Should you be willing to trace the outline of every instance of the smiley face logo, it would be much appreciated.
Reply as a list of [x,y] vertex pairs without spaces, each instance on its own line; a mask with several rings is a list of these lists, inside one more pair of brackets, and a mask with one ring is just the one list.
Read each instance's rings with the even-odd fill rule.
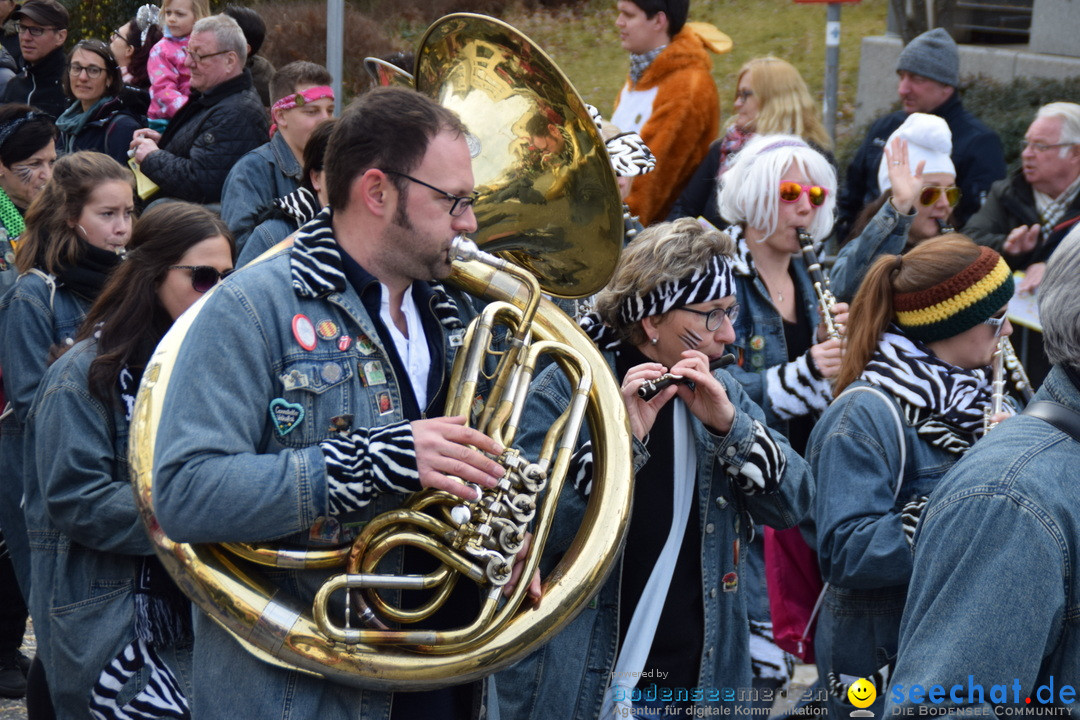
[[875,701],[877,693],[875,685],[870,681],[865,678],[860,678],[849,686],[847,696],[851,704],[858,708],[865,708],[871,705]]

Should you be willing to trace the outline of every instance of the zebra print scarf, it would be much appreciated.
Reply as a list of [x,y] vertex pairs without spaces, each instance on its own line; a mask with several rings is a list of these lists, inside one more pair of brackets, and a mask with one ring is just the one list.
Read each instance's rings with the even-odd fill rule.
[[954,366],[938,358],[923,343],[910,339],[894,326],[880,340],[876,351],[859,378],[883,388],[897,399],[909,424],[928,442],[949,452],[961,455],[983,432],[984,409],[990,402],[991,389],[985,369],[968,370]]

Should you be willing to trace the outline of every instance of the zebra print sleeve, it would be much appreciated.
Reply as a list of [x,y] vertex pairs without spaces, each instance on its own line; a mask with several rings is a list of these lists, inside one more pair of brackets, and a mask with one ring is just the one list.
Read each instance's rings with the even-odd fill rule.
[[779,418],[786,420],[797,417],[820,413],[825,410],[832,398],[832,393],[830,383],[818,375],[807,352],[792,361],[768,368],[766,372],[766,393],[773,410]]
[[[567,478],[582,497],[587,498],[591,495],[593,475],[593,455],[591,441],[586,441],[571,457],[568,470]],[[633,438],[633,468],[635,475],[650,457],[644,443]]]
[[367,505],[377,494],[387,492],[410,493],[421,489],[411,426],[407,421],[391,425],[348,433],[322,441],[319,445],[323,452],[327,468],[330,514],[338,515],[357,510]]
[[741,467],[729,466],[728,471],[739,490],[745,495],[768,494],[777,492],[786,466],[786,458],[780,446],[774,441],[767,428],[758,421],[753,420],[753,442]]

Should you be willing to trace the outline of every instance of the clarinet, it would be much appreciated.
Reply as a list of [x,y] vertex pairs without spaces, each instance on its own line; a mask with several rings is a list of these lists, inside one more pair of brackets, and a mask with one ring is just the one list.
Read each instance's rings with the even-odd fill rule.
[[951,225],[950,225],[946,219],[938,218],[934,218],[937,224],[939,229],[939,234],[945,234],[952,233],[956,232],[955,228]]
[[805,228],[797,227],[796,229],[804,260],[818,300],[828,337],[832,339],[840,339],[841,335],[833,318],[833,309],[836,304],[835,296],[831,292],[828,279],[817,257],[812,238]]
[[[637,395],[647,402],[665,388],[673,384],[692,384],[689,380],[682,376],[670,373],[666,373],[658,378],[646,381],[638,388]],[[709,368],[711,372],[731,364],[737,360],[733,354],[728,353],[710,363]]]
[[992,369],[991,396],[991,402],[984,410],[984,435],[994,428],[997,424],[991,418],[1002,411],[1005,391],[1004,366],[1005,346],[1009,339],[1004,337],[999,339],[997,348],[994,353],[991,365]]

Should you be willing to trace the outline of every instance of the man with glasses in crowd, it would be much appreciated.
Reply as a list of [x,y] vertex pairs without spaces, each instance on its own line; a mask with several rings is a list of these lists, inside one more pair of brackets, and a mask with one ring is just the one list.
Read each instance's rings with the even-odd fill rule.
[[[474,180],[465,129],[455,114],[411,89],[379,87],[361,96],[340,117],[327,146],[325,172],[330,205],[293,235],[292,246],[242,269],[210,295],[191,327],[172,374],[162,424],[157,434],[155,491],[157,517],[167,536],[182,543],[283,540],[291,545],[316,548],[350,542],[364,524],[382,512],[399,507],[407,494],[430,486],[472,500],[476,491],[455,478],[491,488],[502,474],[502,467],[482,454],[501,452],[494,440],[462,424],[464,419],[442,417],[454,358],[472,304],[438,284],[451,273],[450,246],[455,236],[478,228],[472,208]],[[195,621],[194,716],[210,720],[243,717],[443,720],[486,717],[495,710],[479,682],[432,692],[391,693],[349,687],[260,661],[205,615]],[[313,594],[334,569],[281,571],[281,584]],[[427,572],[405,558],[404,572]]]
[[245,69],[247,43],[239,25],[229,16],[215,15],[196,21],[189,40],[186,65],[190,68],[192,94],[188,103],[176,114],[163,134],[147,129],[136,131],[131,147],[143,173],[160,187],[161,191],[157,196],[208,204],[220,203],[223,184],[229,171],[240,157],[264,143],[268,135],[268,122],[264,107],[253,87],[250,71]]
[[1026,269],[1026,276],[1019,288],[1021,292],[1037,289],[1045,269],[1045,262],[1069,230],[1080,218],[1080,103],[1054,102],[1040,108],[1022,140],[1021,167],[1009,178],[996,182],[982,207],[963,228],[964,233],[979,243],[1003,253],[1013,269]]
[[66,69],[66,62],[63,46],[68,34],[69,15],[67,9],[56,0],[28,0],[13,13],[24,67],[22,72],[8,82],[0,103],[17,102],[28,104],[57,118],[70,105],[62,86],[62,79]]

